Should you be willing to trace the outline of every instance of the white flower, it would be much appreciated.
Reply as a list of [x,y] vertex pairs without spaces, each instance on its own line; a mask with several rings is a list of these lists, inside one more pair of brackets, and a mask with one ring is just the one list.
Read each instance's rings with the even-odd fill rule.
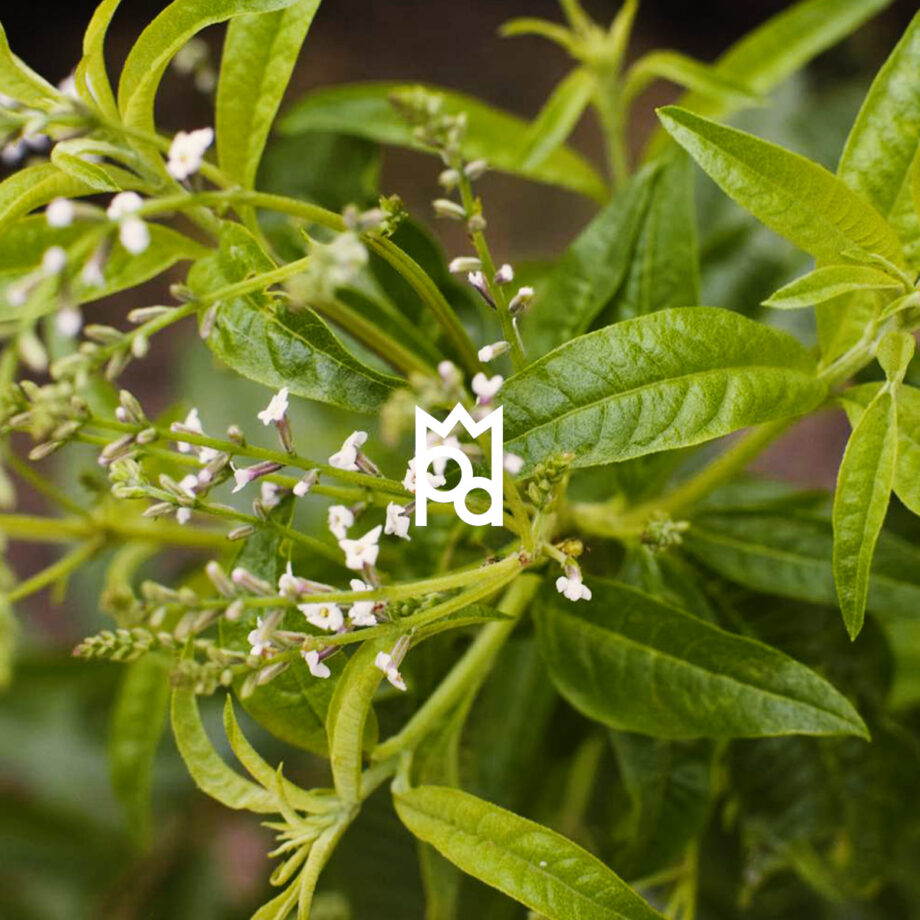
[[302,612],[309,623],[319,629],[327,631],[336,631],[341,628],[344,623],[344,617],[338,605],[333,603],[310,603],[298,605],[298,609]]
[[377,654],[375,661],[375,666],[385,674],[388,680],[393,686],[402,691],[406,691],[406,685],[397,667],[394,663],[391,655],[382,651]]
[[197,447],[198,452],[199,462],[205,465],[209,464],[210,462],[218,457],[220,453],[217,449],[205,446]]
[[247,486],[251,482],[253,478],[249,468],[237,468],[230,464],[233,471],[235,486],[232,491],[233,495]]
[[353,512],[347,506],[337,505],[329,507],[327,520],[329,530],[338,541],[346,538],[348,529],[353,525],[355,520]]
[[334,467],[343,470],[358,471],[357,458],[361,447],[367,440],[368,434],[363,431],[354,431],[345,441],[340,450],[329,457],[329,464]]
[[192,514],[191,509],[184,507],[179,507],[176,512],[176,520],[181,525],[186,525],[191,520]]
[[137,211],[143,204],[143,200],[136,192],[130,191],[122,192],[114,196],[107,209],[107,215],[110,220],[118,221]]
[[279,492],[280,490],[278,485],[269,481],[262,481],[260,492],[260,502],[264,508],[269,509],[276,507],[280,501]]
[[119,236],[120,241],[125,250],[134,255],[142,254],[148,247],[150,242],[150,234],[148,226],[141,218],[134,216],[128,216],[120,221]]
[[494,280],[496,284],[506,284],[511,282],[514,277],[514,271],[511,265],[505,262],[495,273]]
[[293,494],[297,497],[303,497],[309,493],[315,485],[318,477],[316,470],[310,470],[293,486]]
[[339,539],[339,545],[346,555],[346,566],[353,570],[361,570],[366,566],[373,566],[376,562],[379,551],[378,543],[383,527],[378,525],[357,540],[349,539]]
[[[444,446],[457,450],[461,450],[461,445],[459,439],[453,435],[446,437],[441,437],[436,431],[428,431],[426,439],[428,449],[430,449],[436,446]],[[449,458],[445,456],[438,456],[431,460],[430,465],[436,477],[443,477]],[[440,485],[445,484],[441,481]]]
[[478,359],[483,362],[488,362],[499,356],[509,350],[509,343],[503,339],[494,343],[482,347],[478,352]]
[[59,246],[50,246],[44,253],[42,259],[41,272],[46,277],[51,277],[60,273],[66,267],[67,261],[67,255],[64,249]]
[[271,629],[266,627],[262,618],[257,618],[257,628],[249,632],[247,639],[250,645],[250,655],[258,657],[262,657],[271,647]]
[[386,521],[384,531],[385,534],[392,534],[402,539],[410,540],[408,533],[410,522],[409,516],[405,514],[405,507],[397,503],[388,503],[386,511]]
[[79,96],[74,75],[72,74],[65,78],[58,84],[58,88],[61,93],[71,99],[75,100],[79,100]]
[[266,426],[274,422],[279,422],[283,420],[288,410],[288,387],[282,387],[276,395],[272,397],[267,407],[258,413],[258,417],[262,422]]
[[51,201],[47,207],[45,213],[47,222],[50,227],[59,228],[70,226],[74,217],[74,207],[73,202],[68,199],[59,197]]
[[438,374],[443,381],[450,386],[458,385],[463,380],[459,370],[455,364],[448,360],[442,360],[437,367]]
[[209,127],[189,132],[180,131],[175,136],[170,147],[167,166],[167,170],[173,178],[182,181],[197,172],[201,167],[205,151],[210,147],[214,139],[214,130]]
[[71,339],[76,337],[79,333],[82,326],[82,315],[78,307],[71,305],[66,305],[57,312],[55,320],[55,325],[58,332],[62,337]]
[[[203,436],[204,433],[197,408],[193,407],[188,413],[185,419],[181,424],[180,428]],[[176,445],[179,452],[184,453],[189,453],[193,450],[192,445],[185,442],[177,442]],[[176,430],[175,424],[172,430]]]
[[105,283],[105,278],[100,261],[94,256],[87,261],[81,271],[80,278],[81,282],[87,287],[104,287]]
[[278,587],[279,593],[284,596],[294,599],[298,598],[304,592],[301,583],[301,579],[293,574],[290,561],[287,561],[286,570],[279,578]]
[[[414,457],[408,463],[407,471],[402,481],[403,487],[408,491],[414,494],[416,491],[416,461]],[[436,489],[446,484],[446,480],[443,475],[437,474],[428,469],[427,472],[427,480],[430,487]]]
[[503,467],[510,475],[516,475],[521,472],[524,465],[524,460],[519,456],[510,452],[505,452],[503,456]]
[[496,375],[490,378],[486,376],[483,372],[479,372],[472,378],[471,387],[477,398],[478,405],[488,405],[502,386],[504,379],[501,375]]
[[330,678],[331,674],[330,668],[321,661],[319,657],[319,652],[315,650],[308,651],[302,650],[301,654],[312,676],[322,679]]
[[[376,605],[374,600],[353,602],[348,615],[352,623],[357,626],[373,626],[378,622],[373,612]],[[373,586],[366,583],[360,579],[350,579],[350,586],[353,591],[369,591],[373,590]]]
[[199,484],[196,475],[190,474],[182,478],[178,484],[180,489],[188,496],[194,498]]
[[511,300],[509,304],[509,312],[515,315],[524,310],[529,304],[533,298],[534,294],[534,289],[530,286],[523,286],[517,292]]
[[592,599],[592,592],[587,586],[583,584],[581,573],[577,571],[570,575],[565,575],[558,577],[555,584],[558,592],[562,594],[571,601],[577,601],[581,599],[588,600]]

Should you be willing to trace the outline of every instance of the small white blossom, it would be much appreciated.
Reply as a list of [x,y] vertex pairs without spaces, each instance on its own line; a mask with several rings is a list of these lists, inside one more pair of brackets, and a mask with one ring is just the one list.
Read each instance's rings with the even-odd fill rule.
[[320,660],[318,651],[314,650],[307,651],[302,649],[301,654],[312,676],[321,679],[328,679],[331,675],[331,671],[329,667]]
[[[197,408],[193,407],[188,413],[185,419],[181,424],[181,428],[199,435],[203,435],[204,433]],[[189,453],[193,450],[192,445],[185,442],[177,442],[176,445],[179,452],[184,453]],[[176,430],[175,424],[172,430]]]
[[[407,471],[402,481],[403,487],[408,491],[414,494],[416,491],[416,460],[414,458],[409,461]],[[434,473],[429,468],[427,471],[427,478],[429,486],[436,489],[446,484],[445,476]]]
[[85,264],[81,271],[80,278],[81,282],[87,287],[105,287],[105,276],[99,259],[93,255]]
[[406,691],[406,685],[391,655],[382,651],[377,654],[375,661],[375,666],[385,674],[388,680],[393,686],[402,691]]
[[301,579],[293,574],[290,561],[288,561],[285,572],[279,577],[278,587],[279,593],[284,596],[293,599],[297,599],[303,592],[301,583]]
[[271,638],[272,630],[261,617],[257,619],[257,625],[256,629],[249,632],[247,639],[250,645],[250,655],[257,657],[262,657],[271,647]]
[[559,576],[556,581],[556,588],[558,592],[562,594],[569,600],[574,602],[581,599],[588,600],[592,599],[592,591],[583,583],[581,573],[576,570],[568,575]]
[[[375,600],[368,600],[366,601],[357,601],[353,603],[349,611],[348,617],[353,624],[357,626],[372,626],[377,623],[377,619],[373,612],[376,605]],[[350,579],[350,586],[353,591],[369,591],[373,590],[373,586],[366,583],[360,579]]]
[[321,602],[298,605],[298,609],[302,612],[309,623],[319,629],[332,632],[336,631],[344,625],[344,617],[338,604]]
[[67,261],[67,255],[64,249],[59,246],[50,246],[44,253],[42,259],[41,272],[46,277],[52,277],[60,273],[66,267]]
[[192,515],[191,509],[184,507],[179,507],[176,512],[176,520],[181,525],[187,525],[191,519]]
[[73,305],[66,305],[57,312],[55,319],[55,325],[59,334],[65,338],[73,339],[79,334],[83,320],[80,309]]
[[269,509],[276,507],[280,501],[280,489],[277,484],[269,481],[262,481],[260,491],[260,502],[264,508]]
[[358,471],[357,459],[360,449],[367,440],[368,434],[363,431],[354,431],[345,441],[339,451],[329,457],[329,465],[342,470]]
[[237,468],[230,465],[233,473],[235,485],[232,491],[233,494],[237,493],[246,487],[254,479],[249,468]]
[[267,426],[274,422],[279,422],[284,419],[288,409],[288,387],[282,387],[276,395],[272,397],[267,407],[258,413],[258,417],[263,424]]
[[317,482],[317,470],[310,470],[293,486],[293,494],[297,497],[303,497],[309,493]]
[[504,382],[504,378],[500,375],[496,375],[490,378],[483,372],[479,372],[472,378],[471,387],[477,398],[478,405],[485,405],[489,404],[498,392]]
[[534,289],[528,285],[520,288],[511,300],[509,304],[509,312],[513,315],[520,313],[527,307],[533,298],[534,294]]
[[136,192],[130,191],[119,193],[113,197],[107,209],[107,215],[110,220],[118,221],[132,214],[140,208],[143,204],[143,200]]
[[60,228],[70,226],[73,221],[75,209],[73,202],[68,199],[59,197],[51,201],[47,207],[45,213],[46,219],[49,226],[55,228]]
[[194,475],[190,474],[183,477],[178,484],[180,489],[188,496],[194,498],[198,487],[198,478]]
[[459,370],[455,364],[448,360],[442,360],[437,367],[438,374],[447,386],[457,386],[462,380],[462,376]]
[[373,566],[376,562],[379,551],[378,543],[383,527],[378,525],[358,539],[339,539],[339,545],[346,555],[346,567],[355,570],[361,570],[368,566]]
[[199,170],[203,161],[204,153],[213,142],[214,138],[213,128],[208,127],[190,132],[179,131],[175,136],[170,147],[167,165],[167,169],[171,176],[180,181],[184,181]]
[[505,452],[503,456],[503,467],[510,475],[516,475],[521,472],[524,465],[524,460],[519,456],[510,452]]
[[148,226],[141,218],[134,216],[128,216],[120,221],[119,232],[119,239],[125,250],[134,255],[140,255],[148,248],[150,241],[150,232]]
[[405,514],[405,507],[397,503],[390,502],[387,506],[384,533],[394,535],[401,539],[410,540],[408,533],[410,522],[409,516]]
[[494,278],[495,283],[501,285],[509,283],[514,279],[514,272],[513,267],[509,264],[505,262],[496,272]]
[[[427,432],[427,447],[430,449],[436,446],[443,446],[458,450],[461,449],[460,441],[456,436],[452,435],[446,437],[442,437],[434,431]],[[438,456],[431,460],[430,466],[436,477],[443,477],[449,458],[445,456]],[[438,484],[443,485],[444,481]]]
[[337,505],[329,507],[327,520],[329,530],[338,541],[346,538],[348,529],[353,525],[355,520],[353,512],[347,506]]
[[489,362],[508,351],[510,346],[506,340],[501,340],[494,343],[483,346],[478,352],[479,360],[483,362]]

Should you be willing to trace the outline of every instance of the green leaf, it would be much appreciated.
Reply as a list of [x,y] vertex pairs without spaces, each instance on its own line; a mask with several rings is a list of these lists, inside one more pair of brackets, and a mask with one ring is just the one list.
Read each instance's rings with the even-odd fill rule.
[[83,44],[83,55],[75,71],[75,81],[82,100],[90,105],[96,105],[108,118],[118,119],[118,111],[105,63],[104,44],[109,25],[122,0],[103,0],[96,9],[84,35]]
[[555,89],[528,130],[524,139],[521,157],[523,170],[536,170],[550,155],[564,143],[573,130],[591,99],[596,87],[594,76],[584,68],[578,66]]
[[327,731],[330,749],[330,759],[336,791],[341,799],[347,803],[355,803],[360,800],[362,761],[362,751],[374,743],[368,736],[369,717],[372,712],[373,697],[384,675],[375,664],[377,652],[389,650],[393,640],[383,638],[364,642],[349,660],[344,672],[336,687],[327,715]]
[[502,388],[506,448],[524,458],[529,467],[552,454],[575,452],[574,466],[590,466],[696,444],[750,425],[805,413],[821,402],[826,388],[816,377],[812,358],[791,336],[727,311],[703,307],[666,310],[618,323],[566,343],[509,379]]
[[277,813],[279,809],[276,795],[242,777],[224,762],[209,739],[202,723],[194,691],[188,687],[178,687],[172,692],[171,715],[172,727],[178,749],[193,780],[204,793],[229,808],[265,814]]
[[[325,730],[325,721],[335,685],[343,670],[342,656],[334,656],[328,663],[333,675],[326,679],[313,678],[301,660],[295,660],[288,669],[240,701],[247,713],[274,736],[291,745],[325,756],[328,752]],[[273,527],[267,526],[260,529],[244,543],[234,563],[274,586],[285,568],[281,550],[284,536]],[[248,632],[255,627],[255,615],[250,612],[235,623],[222,619],[220,625],[221,644],[234,650],[249,652]],[[272,520],[286,525],[290,524],[294,508],[294,497],[288,497],[270,512]],[[305,622],[298,611],[288,610],[281,628],[302,629]],[[242,676],[233,686],[238,694],[243,680]]]
[[59,103],[61,96],[58,90],[24,64],[10,49],[5,31],[0,23],[0,92],[30,107],[42,110],[48,110]]
[[421,786],[394,791],[394,801],[399,817],[414,835],[435,847],[440,853],[467,873],[494,887],[550,920],[653,920],[662,917],[598,859],[556,832],[459,790],[436,786]]
[[150,832],[151,774],[153,761],[166,721],[169,705],[170,683],[170,669],[168,660],[149,654],[128,666],[116,697],[110,723],[108,743],[109,770],[113,789],[124,809],[133,836],[140,842],[146,842]]
[[[718,59],[714,67],[719,74],[744,84],[757,94],[765,95],[819,54],[853,32],[868,19],[890,4],[892,0],[803,0],[789,6],[743,37]],[[689,93],[679,100],[680,107],[715,118],[726,117],[738,109],[727,100],[703,96],[697,93]],[[653,138],[648,151],[654,154],[661,151],[665,137],[660,130]]]
[[230,22],[224,44],[216,104],[216,128],[218,161],[221,169],[229,178],[246,188],[252,188],[265,144],[304,40],[321,0],[297,0],[292,5],[274,12],[240,16]]
[[623,92],[626,100],[631,101],[657,79],[667,80],[722,104],[726,108],[733,110],[763,103],[762,97],[742,82],[720,72],[718,68],[703,63],[678,52],[670,51],[652,51],[637,60],[627,73]]
[[587,330],[592,322],[617,291],[628,271],[643,217],[648,207],[658,168],[654,166],[646,168],[633,177],[591,221],[566,250],[559,262],[549,275],[538,287],[536,299],[523,329],[530,347],[543,352]]
[[[920,515],[920,390],[903,384],[898,389],[896,398],[897,410],[897,457],[894,490],[900,500],[915,514]],[[879,392],[879,384],[866,384],[846,390],[841,399],[850,419],[851,425],[855,427],[864,410]]]
[[888,388],[882,390],[868,406],[850,436],[838,474],[833,511],[834,544],[833,549],[833,572],[842,615],[850,637],[855,639],[863,625],[869,586],[869,578],[875,546],[884,522],[894,481],[897,446],[897,421],[895,398]]
[[535,612],[539,638],[552,678],[563,696],[583,714],[610,727],[665,738],[721,738],[805,734],[823,735],[850,734],[866,736],[866,728],[851,704],[824,679],[779,651],[757,641],[730,633],[620,583],[592,580],[592,601],[571,603],[549,588]]
[[159,84],[172,58],[196,33],[209,26],[243,14],[269,13],[290,7],[297,0],[174,0],[146,27],[129,53],[121,73],[118,90],[118,107],[124,122],[129,127],[150,132],[154,130],[154,101]]
[[695,172],[692,160],[685,152],[675,147],[664,160],[655,178],[650,201],[645,211],[625,279],[614,296],[597,317],[593,326],[598,327],[622,320],[668,308],[690,306],[700,302],[699,258],[694,197]]
[[51,162],[65,173],[84,184],[94,192],[116,192],[120,190],[125,171],[104,162],[94,161],[103,156],[119,158],[123,156],[122,150],[116,146],[90,139],[77,138],[56,143],[51,152]]
[[911,361],[916,351],[916,341],[913,332],[889,331],[879,341],[876,348],[877,359],[885,374],[888,381],[892,386],[893,394],[897,394],[899,386],[903,381]]
[[[587,161],[567,147],[558,148],[536,167],[525,169],[521,154],[521,140],[529,129],[525,121],[468,96],[435,86],[426,86],[427,91],[443,96],[445,114],[466,112],[469,126],[461,150],[467,159],[486,158],[493,168],[552,185],[557,185],[602,201],[606,201],[607,193],[603,180]],[[280,120],[279,131],[286,136],[316,130],[356,135],[385,144],[422,149],[413,137],[411,128],[390,103],[392,93],[415,89],[413,84],[390,83],[354,84],[315,91],[296,103]]]
[[794,309],[823,303],[844,294],[862,290],[877,291],[898,291],[902,286],[886,272],[868,266],[850,265],[831,265],[816,269],[781,288],[764,301],[764,305],[780,309]]
[[665,128],[690,154],[707,174],[732,198],[770,228],[816,258],[825,261],[840,261],[841,253],[854,248],[881,255],[899,266],[903,266],[901,244],[895,232],[882,216],[827,170],[803,157],[741,131],[717,124],[680,108],[669,106],[659,110],[659,116]]
[[[756,591],[835,606],[837,601],[831,564],[833,538],[831,521],[821,516],[787,513],[706,514],[695,519],[684,540],[685,549],[712,569],[729,579]],[[867,603],[868,609],[881,617],[915,617],[920,603],[920,549],[892,535],[882,533],[874,556]]]
[[839,178],[889,220],[899,211],[898,202],[903,199],[910,205],[904,214],[910,219],[904,224],[894,223],[904,243],[913,242],[920,236],[920,225],[911,200],[911,169],[920,148],[920,81],[916,78],[920,63],[920,12],[913,19],[896,47],[877,75],[867,95],[847,140],[838,169]]
[[0,595],[0,691],[4,690],[10,685],[12,678],[15,644],[18,630],[12,606],[4,595]]
[[[308,308],[294,310],[273,306],[264,295],[253,294],[220,303],[208,344],[217,357],[240,374],[272,388],[287,386],[292,394],[365,413],[377,412],[401,381],[371,369],[349,354],[317,314]],[[188,284],[197,293],[205,293],[274,267],[249,232],[239,224],[226,223],[222,229],[220,251],[195,264],[189,274]]]

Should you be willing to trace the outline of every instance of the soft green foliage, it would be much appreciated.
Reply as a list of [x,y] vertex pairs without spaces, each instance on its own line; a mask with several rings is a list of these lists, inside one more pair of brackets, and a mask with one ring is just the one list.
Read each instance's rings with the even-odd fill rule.
[[[137,37],[116,80],[103,47],[120,0],[102,0],[88,26],[73,85],[54,88],[13,54],[0,27],[0,144],[21,166],[0,183],[0,537],[47,547],[13,556],[22,578],[0,565],[0,915],[13,917],[148,916],[274,920],[507,920],[685,920],[743,915],[748,920],[913,917],[917,912],[920,606],[920,391],[915,350],[920,321],[920,16],[915,18],[870,87],[834,175],[811,158],[714,120],[764,104],[780,82],[887,5],[886,0],[801,0],[762,25],[710,65],[673,50],[629,51],[640,4],[625,0],[610,23],[596,23],[576,0],[560,0],[563,21],[514,19],[501,34],[545,37],[573,60],[567,74],[529,121],[454,90],[392,81],[320,88],[278,114],[320,4],[317,0],[173,0]],[[505,439],[498,524],[471,526],[450,503],[429,503],[426,528],[413,521],[421,476],[455,487],[460,463],[485,476],[493,434],[455,430],[459,461],[413,468],[415,408],[442,419],[457,405],[479,419],[501,406]],[[512,268],[493,247],[485,170],[578,193],[594,212],[558,251]],[[769,444],[809,415],[803,466],[816,465],[831,409],[852,426],[832,496],[744,474]],[[204,802],[261,817],[277,840],[264,887],[231,895],[213,869],[227,862],[226,823],[212,819]],[[415,150],[419,188],[439,188],[433,216],[457,222],[467,248],[446,255],[407,189],[381,187],[385,146]],[[169,66],[215,90],[213,122],[166,136],[158,124],[158,90]],[[31,616],[20,626],[20,605],[46,589],[67,606],[56,622],[85,636],[72,659],[48,658]],[[628,141],[633,108],[658,79],[688,88],[636,164]],[[583,116],[597,118],[606,156],[603,170],[567,143]],[[712,220],[719,189],[754,216],[742,224]],[[225,30],[219,69],[198,33],[220,23]],[[789,257],[767,230],[749,232],[754,217],[805,254]],[[824,112],[795,111],[795,120],[825,134]],[[698,166],[715,182],[695,201]],[[470,490],[468,511],[486,510],[481,490]],[[175,745],[159,744],[168,718]]]

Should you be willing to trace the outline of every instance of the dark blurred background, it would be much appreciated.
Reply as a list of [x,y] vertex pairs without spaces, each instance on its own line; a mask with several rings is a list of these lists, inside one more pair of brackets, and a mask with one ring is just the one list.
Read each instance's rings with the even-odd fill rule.
[[[168,741],[163,743],[154,783],[157,833],[152,849],[132,855],[108,781],[104,750],[109,710],[120,667],[68,661],[67,654],[76,638],[104,625],[95,608],[98,571],[78,580],[65,608],[42,597],[21,610],[26,646],[13,690],[0,700],[0,920],[68,918],[244,918],[266,893],[268,839],[250,816],[235,816],[194,793]],[[318,86],[374,79],[420,80],[464,91],[525,117],[532,118],[571,64],[561,50],[538,38],[499,39],[498,28],[507,19],[523,15],[562,19],[554,0],[326,0],[316,17],[290,89],[290,100]],[[770,106],[745,115],[738,124],[808,155],[833,168],[860,101],[872,77],[917,8],[915,0],[900,0],[776,92]],[[746,311],[807,266],[801,254],[752,222],[701,178],[699,185],[704,302]],[[593,205],[568,193],[492,174],[482,182],[494,250],[513,261],[555,257],[593,212]],[[789,4],[783,0],[643,0],[630,53],[671,47],[709,62],[744,33]],[[264,391],[244,385],[231,391],[216,387],[205,349],[186,333],[174,348],[159,348],[125,379],[152,412],[161,411],[188,389],[214,430],[262,406]],[[95,0],[73,0],[62,4],[1,0],[0,17],[14,52],[55,83],[72,72]],[[761,467],[811,486],[831,484],[847,429],[840,416],[827,416],[799,429],[766,456]],[[380,191],[399,194],[414,213],[427,221],[436,191],[437,164],[410,152],[386,151]],[[157,100],[159,125],[167,131],[212,124],[211,100],[171,70]],[[167,4],[147,0],[124,0],[109,33],[108,60],[113,77],[143,26]],[[377,868],[413,860],[411,846],[386,817],[371,812],[366,820],[380,822],[372,837],[379,852],[351,855]],[[653,108],[676,97],[673,87],[657,83],[637,105],[631,144],[637,152],[654,124]],[[411,891],[388,890],[388,897],[404,899],[396,910],[355,916],[407,920],[421,915],[418,886]],[[592,119],[586,116],[571,142],[596,162],[601,162],[600,138]],[[43,548],[18,548],[11,560],[21,577],[53,559]],[[601,23],[613,18],[619,3],[585,0],[586,9]],[[204,33],[215,61],[219,58],[222,27]],[[745,239],[742,253],[718,248],[727,235]],[[124,301],[110,306],[112,320],[122,321]],[[254,734],[269,755],[268,739]],[[796,328],[806,340],[811,330]]]

